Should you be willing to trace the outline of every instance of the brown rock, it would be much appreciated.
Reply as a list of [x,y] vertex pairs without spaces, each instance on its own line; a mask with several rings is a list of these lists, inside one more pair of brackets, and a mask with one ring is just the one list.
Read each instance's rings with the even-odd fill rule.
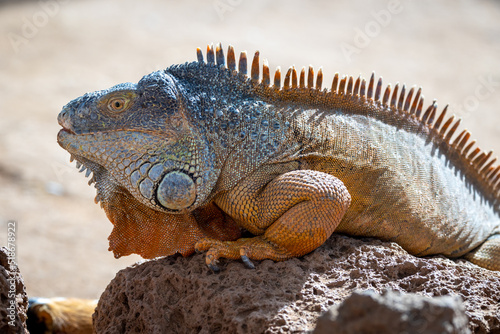
[[406,294],[389,290],[379,294],[372,290],[358,292],[356,291],[340,304],[332,307],[319,318],[313,334],[356,334],[381,333],[388,334],[411,333],[442,334],[467,334],[471,332],[467,327],[468,320],[461,299],[457,296],[450,296],[428,297],[415,294]]
[[28,304],[28,299],[23,279],[16,263],[9,259],[9,252],[7,248],[1,246],[0,251],[0,333],[28,333],[26,327],[26,315]]
[[301,258],[276,263],[268,260],[256,264],[256,270],[246,269],[240,261],[221,261],[222,273],[214,274],[205,266],[203,254],[186,258],[172,257],[139,263],[117,273],[102,295],[93,318],[95,330],[100,333],[144,332],[201,333],[278,333],[290,331],[312,331],[318,317],[333,305],[339,304],[355,290],[374,290],[380,293],[388,289],[428,296],[457,295],[463,299],[466,313],[469,318],[469,328],[476,333],[500,332],[500,273],[482,269],[463,260],[452,261],[443,257],[419,258],[410,255],[396,244],[369,239],[356,239],[334,235],[319,249]]

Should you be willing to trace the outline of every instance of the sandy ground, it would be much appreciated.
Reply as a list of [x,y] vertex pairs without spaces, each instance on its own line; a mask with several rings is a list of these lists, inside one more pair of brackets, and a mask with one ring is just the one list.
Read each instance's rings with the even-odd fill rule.
[[86,92],[105,88],[121,82],[136,81],[149,72],[174,64],[195,60],[195,48],[220,41],[225,45],[234,44],[236,51],[247,50],[251,55],[257,48],[272,66],[322,66],[328,83],[335,73],[369,76],[374,69],[388,83],[402,82],[421,86],[428,102],[437,97],[440,107],[449,102],[451,111],[464,118],[463,122],[483,148],[500,152],[500,3],[493,1],[403,1],[395,3],[386,1],[251,1],[229,0],[176,2],[160,0],[141,1],[123,0],[109,1],[0,1],[0,187],[0,244],[6,244],[8,219],[17,222],[16,243],[18,261],[30,295],[87,297],[96,299],[117,271],[139,259],[131,256],[116,261],[108,250],[107,237],[112,227],[102,210],[93,203],[94,190],[69,162],[69,155],[56,144],[56,135],[59,129],[56,118],[63,105]]

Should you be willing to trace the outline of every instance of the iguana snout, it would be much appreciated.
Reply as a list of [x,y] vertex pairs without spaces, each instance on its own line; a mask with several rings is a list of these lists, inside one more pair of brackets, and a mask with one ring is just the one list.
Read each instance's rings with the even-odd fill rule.
[[109,89],[88,93],[71,101],[63,107],[62,111],[58,114],[58,122],[65,130],[75,134],[96,133],[96,132],[113,130],[117,129],[115,120],[126,117],[126,111],[132,109],[138,109],[135,105],[138,95],[137,84],[125,83],[113,87]]

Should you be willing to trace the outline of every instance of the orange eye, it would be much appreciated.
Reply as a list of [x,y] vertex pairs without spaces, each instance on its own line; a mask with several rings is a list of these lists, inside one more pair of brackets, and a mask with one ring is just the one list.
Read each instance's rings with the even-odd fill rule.
[[121,112],[125,110],[127,108],[128,102],[125,98],[121,97],[113,97],[115,98],[111,98],[108,102],[108,109],[113,112]]

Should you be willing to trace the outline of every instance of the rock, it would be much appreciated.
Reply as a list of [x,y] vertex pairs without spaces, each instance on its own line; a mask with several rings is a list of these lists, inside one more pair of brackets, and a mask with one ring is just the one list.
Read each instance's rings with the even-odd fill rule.
[[332,306],[339,304],[356,290],[373,290],[379,293],[388,289],[425,296],[459,296],[464,302],[465,311],[469,319],[469,329],[476,333],[500,332],[500,273],[480,268],[464,260],[450,260],[443,257],[418,258],[410,255],[396,244],[372,239],[356,239],[334,234],[324,245],[304,257],[276,263],[269,260],[257,262],[255,270],[245,268],[241,261],[221,261],[221,272],[215,275],[206,267],[203,253],[186,258],[177,256],[142,262],[118,272],[101,296],[93,318],[94,328],[99,333],[143,332],[202,333],[230,332],[235,333],[272,333],[313,331],[318,317]]
[[360,292],[356,291],[340,304],[332,307],[319,318],[313,334],[349,334],[378,333],[392,334],[416,332],[430,334],[467,334],[471,332],[467,327],[468,320],[460,297],[454,296],[427,297],[414,294],[404,294],[400,292],[387,291],[379,294],[372,290]]
[[0,251],[0,297],[1,301],[0,308],[0,333],[28,333],[26,327],[26,315],[28,304],[28,299],[23,279],[16,263],[11,259],[9,259],[9,252],[7,248],[1,246]]

